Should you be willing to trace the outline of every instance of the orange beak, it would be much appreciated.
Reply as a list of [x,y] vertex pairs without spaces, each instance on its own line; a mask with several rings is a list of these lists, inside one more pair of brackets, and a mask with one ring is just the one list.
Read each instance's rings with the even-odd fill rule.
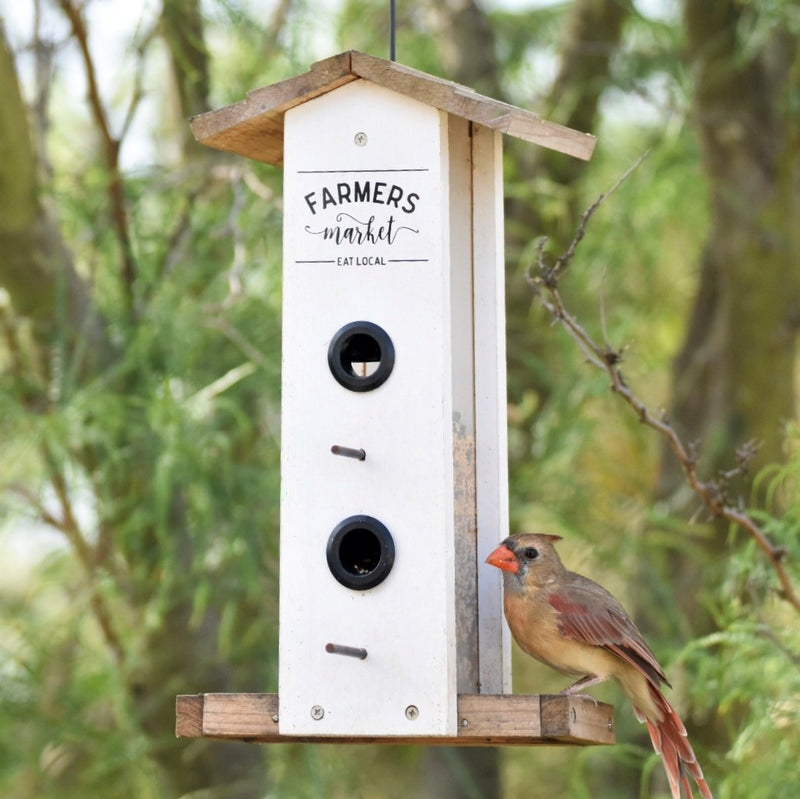
[[517,558],[513,551],[503,543],[489,555],[486,562],[504,571],[516,574],[519,570],[519,563]]

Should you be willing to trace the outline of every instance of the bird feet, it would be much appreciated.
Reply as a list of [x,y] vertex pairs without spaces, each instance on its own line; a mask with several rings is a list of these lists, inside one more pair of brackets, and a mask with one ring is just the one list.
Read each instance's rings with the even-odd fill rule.
[[574,696],[589,699],[593,702],[595,706],[599,706],[597,700],[592,696],[581,690],[605,681],[608,677],[596,675],[587,675],[560,692],[563,695]]

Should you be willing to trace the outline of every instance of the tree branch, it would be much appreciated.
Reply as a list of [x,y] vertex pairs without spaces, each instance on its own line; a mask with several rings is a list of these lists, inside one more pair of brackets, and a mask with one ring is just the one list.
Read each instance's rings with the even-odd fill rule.
[[59,0],[59,5],[69,21],[83,60],[86,75],[89,105],[103,145],[106,167],[109,177],[107,189],[110,203],[110,214],[122,255],[121,273],[123,290],[129,315],[133,316],[134,308],[134,286],[137,270],[132,248],[127,209],[124,194],[124,185],[119,163],[121,140],[113,135],[99,88],[94,60],[89,46],[88,33],[80,8],[70,0]]
[[601,195],[584,213],[572,241],[562,255],[553,263],[548,263],[544,251],[546,239],[540,240],[537,246],[537,264],[538,274],[534,275],[529,267],[526,277],[536,296],[555,321],[565,327],[592,365],[606,373],[611,381],[610,388],[635,412],[641,423],[653,429],[663,437],[682,468],[686,481],[715,518],[722,518],[739,526],[747,532],[768,558],[781,586],[782,597],[800,613],[800,598],[785,565],[786,550],[782,547],[773,545],[758,523],[730,500],[726,490],[729,479],[743,473],[756,450],[755,444],[750,442],[737,449],[737,465],[735,469],[719,474],[716,480],[705,480],[699,475],[695,446],[685,444],[666,418],[654,416],[626,381],[620,366],[622,351],[599,345],[588,332],[567,309],[559,289],[559,282],[575,255],[578,246],[584,237],[590,220],[601,205],[630,175],[642,163],[643,155],[609,191]]
[[134,81],[125,116],[120,131],[119,138],[120,144],[124,141],[129,132],[141,102],[145,95],[143,84],[145,72],[144,62],[149,47],[158,32],[158,25],[153,25],[137,42],[135,48],[137,63],[134,73]]
[[85,572],[90,605],[107,644],[117,663],[121,665],[124,661],[125,649],[114,623],[113,614],[105,598],[101,592],[97,578],[97,560],[95,551],[81,529],[73,510],[68,488],[64,475],[48,445],[44,444],[40,449],[49,477],[50,482],[58,499],[61,511],[60,519],[53,515],[37,500],[29,496],[43,520],[64,534]]

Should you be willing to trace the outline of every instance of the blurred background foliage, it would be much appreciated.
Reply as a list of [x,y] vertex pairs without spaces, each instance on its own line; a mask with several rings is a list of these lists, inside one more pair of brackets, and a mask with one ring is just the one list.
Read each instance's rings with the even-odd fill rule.
[[[137,5],[107,0],[4,0],[0,76],[0,533],[0,792],[16,799],[279,797],[579,797],[667,796],[656,757],[627,706],[619,704],[618,746],[609,749],[515,748],[477,753],[397,747],[248,746],[173,739],[175,694],[276,689],[281,265],[281,171],[201,148],[188,135],[188,116],[241,99],[247,91],[303,72],[314,61],[347,48],[388,55],[388,2],[373,0],[151,0]],[[597,154],[589,166],[509,141],[506,150],[509,414],[512,528],[560,532],[568,564],[606,583],[632,609],[675,684],[674,695],[717,798],[795,797],[800,791],[800,636],[797,612],[781,597],[770,563],[745,535],[704,516],[660,441],[609,393],[607,379],[589,369],[575,343],[536,306],[524,278],[542,235],[555,256],[568,244],[582,212],[646,151],[645,161],[597,213],[562,289],[570,309],[595,337],[623,350],[626,377],[652,410],[665,409],[689,440],[697,438],[706,473],[734,465],[736,448],[753,435],[763,442],[753,476],[730,487],[783,550],[797,580],[800,454],[795,401],[799,297],[800,14],[791,0],[503,2],[398,0],[398,59],[599,136]],[[559,691],[564,680],[520,656],[514,671],[517,692]],[[603,686],[598,698],[620,700],[614,686]]]

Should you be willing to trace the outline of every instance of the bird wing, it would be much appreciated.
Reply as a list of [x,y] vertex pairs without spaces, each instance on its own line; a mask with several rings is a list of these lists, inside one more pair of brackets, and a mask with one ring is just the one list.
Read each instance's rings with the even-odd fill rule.
[[663,683],[669,683],[663,670],[637,628],[624,609],[610,593],[593,581],[571,572],[570,579],[562,589],[554,592],[549,596],[549,602],[556,612],[558,629],[563,636],[590,645],[606,648],[642,671],[650,682],[657,688]]

